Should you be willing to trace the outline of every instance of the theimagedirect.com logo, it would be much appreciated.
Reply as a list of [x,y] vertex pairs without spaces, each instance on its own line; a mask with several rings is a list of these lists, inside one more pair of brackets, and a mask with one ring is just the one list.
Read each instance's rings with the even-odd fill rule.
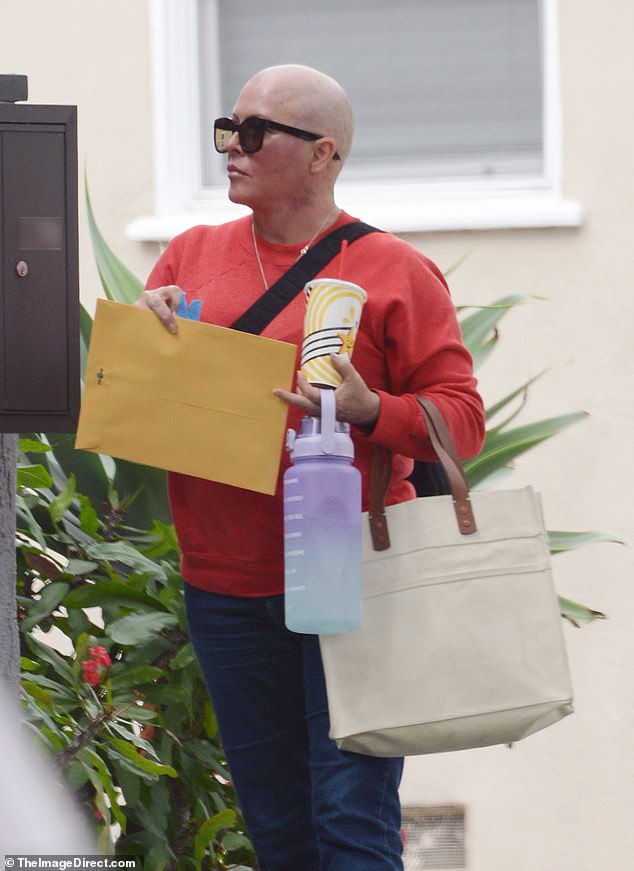
[[112,857],[81,855],[5,855],[5,868],[17,871],[32,869],[54,869],[58,871],[70,871],[70,869],[108,869],[138,869],[142,867],[135,857]]

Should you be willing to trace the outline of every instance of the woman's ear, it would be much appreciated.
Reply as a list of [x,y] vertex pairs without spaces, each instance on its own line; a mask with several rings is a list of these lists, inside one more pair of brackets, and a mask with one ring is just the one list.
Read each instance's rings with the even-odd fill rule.
[[330,137],[323,137],[313,142],[313,155],[311,163],[311,172],[315,174],[321,172],[331,164],[337,151],[335,141]]

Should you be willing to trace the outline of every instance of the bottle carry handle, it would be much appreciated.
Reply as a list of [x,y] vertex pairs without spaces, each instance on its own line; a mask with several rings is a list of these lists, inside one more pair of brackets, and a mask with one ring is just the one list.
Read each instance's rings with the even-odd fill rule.
[[333,454],[335,447],[335,430],[336,408],[335,391],[331,388],[320,388],[321,414],[321,451],[325,454]]

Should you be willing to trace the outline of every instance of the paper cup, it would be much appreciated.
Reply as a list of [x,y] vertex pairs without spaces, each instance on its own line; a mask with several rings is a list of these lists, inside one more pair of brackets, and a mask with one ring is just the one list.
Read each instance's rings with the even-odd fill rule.
[[304,289],[307,301],[304,324],[304,337],[302,345],[301,370],[313,385],[336,387],[343,381],[328,358],[330,354],[348,353],[351,357],[358,330],[363,306],[367,298],[367,293],[360,287],[352,283],[338,279],[320,278],[307,283]]

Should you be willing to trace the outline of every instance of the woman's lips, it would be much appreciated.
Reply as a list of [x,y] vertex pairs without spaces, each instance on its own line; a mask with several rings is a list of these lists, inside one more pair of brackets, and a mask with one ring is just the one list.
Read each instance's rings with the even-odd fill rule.
[[228,164],[227,169],[227,175],[231,178],[238,177],[242,177],[246,176],[246,173],[242,171],[236,166],[233,164]]

